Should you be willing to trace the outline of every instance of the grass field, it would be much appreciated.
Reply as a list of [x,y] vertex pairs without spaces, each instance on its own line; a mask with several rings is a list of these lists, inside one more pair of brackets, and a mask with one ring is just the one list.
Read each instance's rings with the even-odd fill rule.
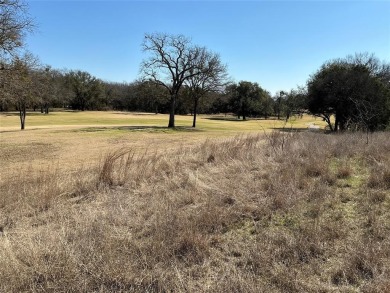
[[323,127],[323,123],[309,116],[286,123],[270,120],[235,121],[233,117],[215,116],[200,116],[198,130],[191,129],[191,116],[177,116],[178,129],[167,130],[167,116],[131,113],[97,112],[74,113],[62,112],[45,116],[39,114],[28,116],[26,131],[18,131],[18,117],[12,114],[0,114],[0,156],[1,162],[0,205],[0,292],[346,292],[390,292],[390,137],[388,132],[370,134],[368,142],[365,133],[326,134],[306,131],[309,124],[315,123]]
[[292,119],[288,122],[273,120],[260,120],[238,121],[233,116],[208,116],[200,115],[198,119],[198,128],[192,129],[192,116],[176,116],[177,130],[167,129],[168,115],[120,112],[53,112],[48,115],[35,112],[28,113],[26,121],[26,130],[20,131],[19,113],[0,113],[0,160],[2,164],[0,175],[2,179],[19,172],[20,168],[28,169],[35,168],[42,169],[55,166],[60,166],[61,170],[76,170],[85,165],[95,165],[100,158],[108,151],[114,149],[125,148],[140,152],[151,149],[163,152],[177,148],[190,147],[199,142],[209,138],[226,137],[250,133],[257,133],[274,128],[299,129],[307,129],[309,124],[315,123],[324,127],[324,123],[317,118],[306,116],[302,119]]
[[[111,126],[135,126],[165,127],[168,123],[168,115],[160,114],[137,113],[123,112],[100,112],[88,111],[84,112],[70,111],[60,111],[56,112],[52,112],[48,115],[42,114],[38,112],[29,112],[27,115],[27,129],[56,128],[88,127]],[[293,117],[285,125],[284,121],[271,120],[261,120],[251,119],[247,121],[237,120],[236,117],[220,115],[198,115],[198,128],[202,130],[213,131],[223,130],[226,131],[246,131],[257,130],[262,127],[269,128],[288,127],[307,128],[309,123],[316,123],[322,126],[326,126],[320,119],[306,115],[303,120]],[[15,112],[9,113],[0,113],[0,129],[2,132],[7,131],[15,131],[20,129],[19,114]],[[176,123],[178,127],[191,127],[192,116],[176,115]]]

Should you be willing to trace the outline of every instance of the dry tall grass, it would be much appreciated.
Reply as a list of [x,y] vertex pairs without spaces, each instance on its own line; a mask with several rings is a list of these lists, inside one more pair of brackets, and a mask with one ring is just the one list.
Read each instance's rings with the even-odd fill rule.
[[107,154],[95,168],[81,169],[75,173],[65,174],[58,168],[44,170],[36,174],[23,170],[0,187],[0,292],[297,292],[390,292],[390,142],[388,133],[375,133],[367,145],[364,136],[359,134],[327,135],[313,133],[289,134],[274,133],[270,135],[238,137],[219,141],[208,140],[199,146],[164,153],[151,151],[142,154],[122,149]]

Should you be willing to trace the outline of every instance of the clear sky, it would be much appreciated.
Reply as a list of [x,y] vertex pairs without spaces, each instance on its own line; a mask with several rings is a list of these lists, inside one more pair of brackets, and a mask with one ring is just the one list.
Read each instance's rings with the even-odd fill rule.
[[230,76],[236,81],[245,80],[259,83],[263,88],[273,93],[279,90],[287,90],[306,83],[309,76],[313,73],[327,60],[361,52],[373,53],[382,60],[390,61],[390,1],[315,1],[178,1],[133,1],[129,0],[113,1],[61,1],[55,0],[47,1],[29,0],[28,4],[30,13],[37,23],[37,31],[27,38],[28,49],[40,58],[41,62],[58,69],[80,69],[106,81],[131,82],[139,77],[139,65],[145,56],[140,47],[145,33],[161,32],[173,34],[182,34],[191,38],[193,42],[220,54],[222,61],[228,65]]

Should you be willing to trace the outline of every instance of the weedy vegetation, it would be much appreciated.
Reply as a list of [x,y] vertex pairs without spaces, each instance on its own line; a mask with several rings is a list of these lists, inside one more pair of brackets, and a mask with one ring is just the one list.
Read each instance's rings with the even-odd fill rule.
[[335,135],[316,133],[273,132],[207,140],[187,148],[173,149],[163,152],[152,149],[142,152],[124,148],[108,151],[96,165],[80,167],[78,171],[64,172],[57,166],[40,172],[22,168],[17,175],[1,183],[0,222],[0,292],[289,292],[389,292],[390,286],[390,142],[388,133],[374,133],[367,144],[363,133]]

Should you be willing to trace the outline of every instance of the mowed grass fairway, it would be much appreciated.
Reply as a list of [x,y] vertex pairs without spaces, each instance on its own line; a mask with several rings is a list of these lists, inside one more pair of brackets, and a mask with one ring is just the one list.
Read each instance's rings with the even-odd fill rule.
[[257,133],[281,128],[306,130],[309,124],[314,123],[324,128],[325,124],[320,119],[308,115],[301,119],[294,117],[287,122],[280,120],[255,120],[241,121],[232,116],[217,115],[213,116],[199,115],[196,128],[191,128],[193,116],[176,116],[176,129],[167,129],[168,115],[157,114],[121,112],[63,112],[53,112],[47,115],[36,112],[27,113],[26,129],[21,132],[18,113],[0,113],[0,161],[2,165],[0,173],[2,179],[20,172],[21,169],[37,169],[58,168],[64,171],[71,170],[77,170],[82,166],[96,165],[105,153],[117,149],[125,148],[137,152],[153,151],[162,152],[174,149],[191,147],[203,140],[214,138],[224,138],[242,134]]

